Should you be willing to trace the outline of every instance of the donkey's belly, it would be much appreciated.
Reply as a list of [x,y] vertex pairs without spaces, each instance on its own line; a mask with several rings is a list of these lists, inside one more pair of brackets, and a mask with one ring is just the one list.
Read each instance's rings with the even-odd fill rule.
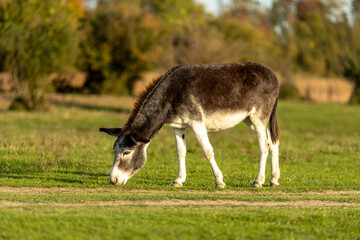
[[204,121],[207,131],[218,131],[227,129],[233,127],[242,121],[251,114],[247,111],[241,112],[219,111],[217,112],[209,114],[208,115],[204,114]]

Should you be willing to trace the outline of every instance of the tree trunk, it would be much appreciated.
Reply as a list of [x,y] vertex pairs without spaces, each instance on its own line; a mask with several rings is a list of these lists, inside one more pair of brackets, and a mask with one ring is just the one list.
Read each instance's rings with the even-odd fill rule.
[[24,96],[18,96],[14,99],[9,108],[9,110],[17,110],[36,111],[46,111],[49,109],[49,105],[47,101],[44,99],[43,95],[40,95],[35,98],[31,98]]
[[19,80],[14,74],[11,79],[12,88],[15,94],[15,98],[11,104],[8,110],[16,110],[39,111],[47,111],[49,108],[49,104],[45,100],[43,94],[38,87],[35,80]]

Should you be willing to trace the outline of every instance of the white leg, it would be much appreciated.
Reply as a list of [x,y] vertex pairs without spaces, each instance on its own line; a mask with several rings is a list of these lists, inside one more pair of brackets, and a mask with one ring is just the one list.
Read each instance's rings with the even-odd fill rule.
[[258,175],[256,179],[253,183],[253,187],[260,187],[264,184],[265,180],[265,173],[266,161],[268,154],[269,149],[268,142],[267,130],[266,125],[265,125],[260,121],[254,121],[252,118],[251,121],[253,124],[256,133],[258,138],[260,155],[260,159],[259,170]]
[[177,156],[178,160],[178,174],[177,178],[173,182],[172,186],[177,187],[182,187],[182,183],[186,180],[186,169],[185,162],[186,152],[186,148],[185,137],[186,129],[184,129],[172,128],[175,137],[176,149]]
[[213,172],[213,174],[215,178],[215,186],[218,188],[224,188],[226,184],[223,181],[223,176],[221,171],[217,165],[215,160],[214,155],[213,149],[209,141],[206,128],[204,124],[205,123],[200,122],[199,123],[195,123],[192,127],[195,134],[202,148],[203,152],[205,156],[209,162]]
[[268,132],[268,139],[270,147],[271,157],[271,175],[270,186],[279,186],[278,180],[280,177],[279,158],[279,141],[278,141],[274,144],[271,139],[269,129]]

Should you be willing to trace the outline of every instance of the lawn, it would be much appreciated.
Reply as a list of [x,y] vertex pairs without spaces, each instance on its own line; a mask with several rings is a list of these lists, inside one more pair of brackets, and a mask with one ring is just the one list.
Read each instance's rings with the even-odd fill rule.
[[311,208],[294,208],[290,209],[284,208],[274,208],[262,207],[258,208],[236,207],[221,208],[194,206],[180,206],[176,207],[154,206],[110,207],[105,206],[95,207],[55,207],[44,206],[35,208],[13,209],[15,208],[1,210],[2,218],[0,228],[0,237],[18,239],[132,239],[136,238],[151,239],[295,239],[327,239],[331,238],[346,239],[358,239],[359,227],[358,221],[360,216],[358,209],[328,208],[319,207]]
[[148,149],[148,162],[125,186],[110,186],[109,175],[113,159],[113,143],[115,139],[97,130],[101,127],[120,127],[126,122],[133,100],[128,98],[106,98],[82,97],[66,98],[51,96],[54,106],[50,112],[44,113],[14,112],[0,112],[0,215],[0,239],[109,239],[113,238],[128,239],[132,238],[155,239],[226,239],[360,239],[360,124],[360,107],[338,104],[327,104],[280,101],[278,112],[281,131],[280,146],[280,167],[281,171],[280,186],[276,188],[269,187],[270,173],[270,160],[267,165],[266,182],[262,189],[252,189],[251,184],[257,175],[259,156],[256,136],[243,123],[227,131],[209,134],[217,162],[224,175],[224,181],[227,185],[225,190],[215,189],[214,181],[211,170],[191,130],[187,132],[187,180],[181,189],[172,188],[171,184],[177,175],[177,163],[174,141],[170,127],[165,126],[153,140]]

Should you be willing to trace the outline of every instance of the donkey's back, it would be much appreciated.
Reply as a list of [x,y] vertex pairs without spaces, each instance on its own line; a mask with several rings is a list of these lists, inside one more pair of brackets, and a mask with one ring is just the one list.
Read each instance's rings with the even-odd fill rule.
[[278,81],[274,73],[267,67],[255,62],[247,62],[245,63],[221,64],[212,64],[184,65],[180,66],[172,73],[170,78],[176,92],[180,92],[186,96],[193,96],[204,107],[206,111],[215,111],[225,109],[251,109],[254,105],[258,106],[262,105],[264,101],[275,100],[279,92],[279,86]]
[[208,131],[215,131],[229,128],[244,120],[252,114],[255,114],[267,123],[270,117],[279,93],[279,83],[274,73],[267,67],[255,62],[247,62],[246,63],[216,64],[183,65],[175,68],[165,81],[169,81],[168,92],[165,96],[171,98],[174,112],[174,117],[172,120],[172,126],[188,126],[191,121],[202,119]]

